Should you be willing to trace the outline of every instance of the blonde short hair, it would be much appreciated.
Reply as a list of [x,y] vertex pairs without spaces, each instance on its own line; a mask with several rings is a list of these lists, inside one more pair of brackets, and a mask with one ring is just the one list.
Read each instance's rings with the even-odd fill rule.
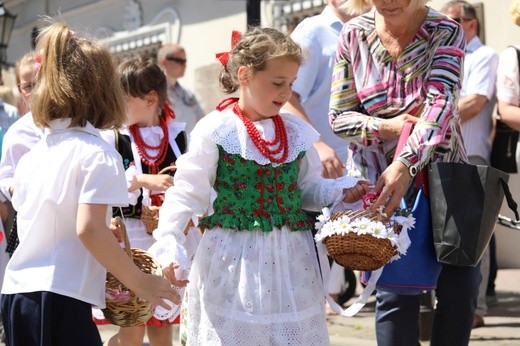
[[520,0],[513,0],[510,7],[510,18],[512,22],[516,25],[520,26]]
[[[349,0],[341,4],[339,8],[349,14],[356,15],[362,14],[370,10],[373,6],[372,0]],[[411,0],[409,5],[418,8],[426,5],[429,0]]]

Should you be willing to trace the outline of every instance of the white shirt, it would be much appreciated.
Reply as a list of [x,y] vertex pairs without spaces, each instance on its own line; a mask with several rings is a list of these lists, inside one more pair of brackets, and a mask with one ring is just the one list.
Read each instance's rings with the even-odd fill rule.
[[496,85],[497,91],[497,99],[501,101],[509,103],[518,106],[520,105],[520,78],[517,54],[516,50],[512,47],[507,47],[500,55],[497,71],[497,81]]
[[300,102],[313,126],[318,132],[322,140],[334,150],[344,164],[347,159],[348,141],[335,135],[330,126],[328,117],[331,89],[332,71],[340,32],[343,24],[328,6],[319,15],[307,18],[300,23],[291,34],[291,38],[303,48],[304,62],[300,68],[292,90],[300,95]]
[[[33,148],[20,159],[14,175],[14,194],[12,200],[14,208],[18,211],[18,232],[20,243],[7,266],[2,289],[2,294],[12,294],[25,292],[46,291],[74,298],[101,307],[105,306],[105,287],[106,271],[83,245],[76,233],[76,217],[79,204],[106,204],[110,206],[122,206],[128,204],[125,176],[120,156],[115,149],[103,140],[96,129],[90,124],[83,128],[69,128],[70,118],[51,121],[51,128]],[[108,207],[106,219],[108,225],[112,209]]]
[[0,164],[0,201],[5,201],[5,197],[10,200],[9,188],[12,184],[12,179],[17,164],[21,157],[27,153],[39,140],[43,134],[43,130],[37,127],[34,123],[32,113],[28,113],[20,118],[13,124],[9,128],[5,134],[3,139],[2,152]]
[[464,61],[464,76],[462,81],[461,94],[461,98],[467,95],[475,94],[485,96],[488,100],[481,112],[469,120],[462,122],[462,134],[468,157],[475,156],[481,157],[485,162],[489,162],[491,146],[489,139],[492,129],[492,116],[496,101],[495,96],[496,72],[499,58],[496,52],[491,48],[482,44],[478,37],[476,36],[468,42],[466,49],[466,55]]
[[171,107],[174,111],[175,115],[175,121],[186,124],[185,132],[189,135],[198,121],[205,115],[195,95],[189,90],[185,88],[177,82],[175,85],[168,85],[168,97]]

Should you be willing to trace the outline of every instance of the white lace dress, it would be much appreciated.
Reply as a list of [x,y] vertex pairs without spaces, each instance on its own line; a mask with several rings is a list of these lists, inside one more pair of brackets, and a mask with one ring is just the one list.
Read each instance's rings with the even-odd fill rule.
[[[188,345],[329,345],[329,340],[324,309],[326,291],[321,278],[311,231],[292,231],[284,226],[265,232],[258,228],[247,230],[216,228],[206,230],[201,240],[192,265],[183,308],[188,313],[184,317]],[[182,253],[185,240],[182,230],[192,216],[211,213],[212,187],[216,178],[219,155],[219,147],[227,153],[237,155],[261,165],[271,164],[253,145],[240,119],[229,109],[210,113],[198,123],[191,135],[189,151],[178,160],[174,186],[168,190],[160,215],[159,228],[153,233],[158,242],[150,250],[165,265],[171,263]],[[342,188],[353,186],[357,180],[350,177],[335,181],[321,178],[321,163],[312,143],[319,137],[309,125],[290,114],[282,114],[287,132],[290,149],[286,163],[299,159],[298,187],[301,191],[303,208],[316,211],[342,199]],[[272,119],[254,122],[264,139],[273,140],[275,132]],[[302,152],[306,153],[301,160],[297,157]]]

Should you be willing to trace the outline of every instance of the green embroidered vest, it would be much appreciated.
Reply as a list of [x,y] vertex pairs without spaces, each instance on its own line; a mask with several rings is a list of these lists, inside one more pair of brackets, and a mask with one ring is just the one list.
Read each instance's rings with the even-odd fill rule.
[[300,153],[297,160],[279,165],[275,167],[271,164],[261,165],[252,160],[247,160],[236,154],[229,154],[219,145],[219,160],[214,187],[218,195],[213,204],[214,214],[203,218],[200,222],[202,226],[208,228],[218,227],[239,230],[252,230],[259,228],[265,232],[272,231],[273,226],[280,228],[285,225],[293,231],[310,230],[315,224],[301,208],[301,193],[298,187],[299,162],[305,153]]

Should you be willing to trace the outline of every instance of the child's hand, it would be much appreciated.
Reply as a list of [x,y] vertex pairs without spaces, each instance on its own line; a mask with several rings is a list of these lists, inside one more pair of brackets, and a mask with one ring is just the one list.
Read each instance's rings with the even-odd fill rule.
[[142,174],[138,175],[136,179],[141,187],[144,187],[150,190],[159,191],[166,191],[169,187],[173,186],[173,177],[167,174]]
[[352,203],[357,201],[361,199],[367,192],[371,190],[371,186],[369,181],[367,180],[359,180],[357,184],[353,187],[348,189],[344,189],[345,194],[346,194],[344,199],[342,200],[346,203]]
[[112,218],[111,221],[111,225],[110,223],[109,228],[112,232],[116,238],[119,243],[122,243],[123,241],[122,227],[120,223],[116,218]]
[[169,284],[179,287],[184,287],[188,284],[188,280],[180,280],[176,278],[174,270],[178,268],[180,266],[176,263],[171,263],[170,265],[162,269],[164,277],[171,283]]
[[139,288],[135,290],[136,295],[148,301],[153,305],[159,305],[168,310],[172,308],[162,299],[166,299],[177,305],[179,305],[181,301],[179,294],[173,289],[167,279],[163,277],[150,274],[145,274],[143,271],[143,276],[140,281]]

